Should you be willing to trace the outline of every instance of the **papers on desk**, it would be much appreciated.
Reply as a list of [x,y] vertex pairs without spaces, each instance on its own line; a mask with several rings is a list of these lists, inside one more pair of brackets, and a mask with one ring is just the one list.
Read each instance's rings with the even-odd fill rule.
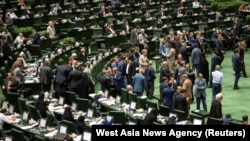
[[184,120],[184,121],[177,122],[176,124],[179,125],[186,125],[188,122],[188,120]]
[[102,125],[103,121],[104,120],[101,120],[97,121],[91,121],[89,124],[90,126],[95,125]]
[[64,113],[65,109],[61,109],[57,110],[53,110],[56,112],[62,114]]
[[34,81],[32,80],[25,80],[25,83],[34,83]]
[[26,129],[31,129],[39,124],[37,123],[35,123],[35,124],[21,127],[21,129],[28,130]]
[[22,119],[18,118],[14,121],[12,122],[14,123],[18,123],[22,121],[20,120]]
[[96,97],[94,96],[98,94],[93,93],[88,95],[93,98]]
[[115,99],[111,100],[109,100],[103,101],[103,103],[108,105],[111,106],[109,105],[114,105],[115,103]]
[[100,102],[108,100],[108,99],[104,97],[105,98],[99,98],[98,101],[100,101]]
[[135,117],[143,117],[144,115],[144,113],[136,113],[132,115]]
[[[89,132],[84,132],[83,140],[86,141],[90,141],[91,139],[91,133]],[[81,138],[82,140],[82,135],[77,136],[75,139],[74,137],[74,141],[82,141]]]
[[43,134],[47,137],[52,137],[58,133],[58,130],[55,130],[49,133],[45,134]]

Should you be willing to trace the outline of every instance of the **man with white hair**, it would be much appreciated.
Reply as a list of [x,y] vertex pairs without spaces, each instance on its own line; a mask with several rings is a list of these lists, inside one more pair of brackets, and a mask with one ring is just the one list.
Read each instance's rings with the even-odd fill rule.
[[222,106],[221,102],[223,98],[223,97],[222,93],[218,93],[217,95],[216,93],[215,99],[212,104],[211,107],[209,116],[213,118],[217,118],[218,119],[222,118],[223,114],[222,116]]
[[145,34],[145,29],[141,29],[141,32],[138,37],[139,39],[139,43],[142,44],[143,44],[145,40],[147,43],[147,39],[148,37],[146,33]]
[[52,38],[50,39],[55,38],[56,33],[54,25],[55,24],[51,21],[49,21],[47,29],[47,33],[49,34],[49,38]]
[[215,95],[221,92],[223,87],[223,83],[224,75],[220,70],[220,65],[216,65],[215,67],[215,71],[212,72],[212,102],[214,101],[215,97]]

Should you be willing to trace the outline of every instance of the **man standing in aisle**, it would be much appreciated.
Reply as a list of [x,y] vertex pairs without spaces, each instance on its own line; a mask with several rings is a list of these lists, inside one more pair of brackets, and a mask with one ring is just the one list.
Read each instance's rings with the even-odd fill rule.
[[233,71],[233,73],[235,76],[234,86],[233,89],[239,89],[238,82],[240,78],[241,68],[242,64],[241,66],[240,54],[239,56],[240,51],[239,48],[236,48],[234,51],[234,53],[232,57]]
[[212,73],[212,102],[214,101],[216,94],[221,93],[223,87],[223,83],[224,75],[220,70],[220,65],[216,65],[215,68],[215,69]]
[[152,99],[153,98],[154,90],[154,81],[156,77],[155,74],[154,68],[152,66],[152,61],[149,61],[149,65],[145,70],[145,75],[147,82],[147,87],[146,94],[149,99]]

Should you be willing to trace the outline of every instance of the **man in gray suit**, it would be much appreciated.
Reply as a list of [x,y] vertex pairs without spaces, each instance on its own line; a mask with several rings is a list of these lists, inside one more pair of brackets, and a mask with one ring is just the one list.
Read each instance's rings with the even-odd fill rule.
[[195,47],[192,51],[191,55],[192,61],[192,67],[193,71],[196,71],[197,76],[199,72],[199,68],[198,67],[200,63],[201,51],[198,47],[199,46],[195,46]]
[[50,62],[49,61],[45,61],[43,66],[41,67],[40,72],[40,80],[43,88],[43,92],[50,92],[51,88],[51,82],[53,77],[52,75],[52,71],[50,67],[48,66],[50,66]]
[[135,75],[132,83],[134,89],[134,93],[138,94],[136,95],[138,96],[142,96],[145,89],[146,91],[147,89],[147,84],[146,80],[147,81],[144,75],[143,76],[144,70],[142,69],[140,69],[138,74]]
[[234,50],[234,54],[232,56],[233,72],[233,73],[235,76],[234,86],[233,89],[239,89],[238,82],[240,78],[241,74],[241,65],[242,67],[240,57],[239,52],[240,54],[240,52],[239,48],[237,48]]
[[133,46],[137,46],[139,42],[138,38],[139,40],[138,34],[139,26],[136,26],[131,32],[130,38],[130,42]]
[[195,88],[196,86],[195,92],[195,96],[197,101],[196,105],[196,109],[199,110],[200,110],[200,101],[202,101],[203,109],[205,111],[207,111],[206,98],[206,91],[207,85],[206,81],[203,77],[203,74],[199,73],[198,77],[195,81]]

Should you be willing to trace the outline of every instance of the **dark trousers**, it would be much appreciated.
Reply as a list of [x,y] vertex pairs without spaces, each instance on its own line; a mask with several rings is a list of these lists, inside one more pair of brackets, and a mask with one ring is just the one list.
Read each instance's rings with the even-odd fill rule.
[[222,88],[221,85],[222,84],[217,83],[213,83],[212,86],[212,103],[215,99],[216,94],[220,93]]
[[148,98],[152,98],[152,97],[154,93],[154,81],[153,80],[149,80],[148,82],[147,80],[147,89],[146,94]]
[[206,96],[205,98],[202,94],[201,96],[196,98],[197,104],[196,108],[197,107],[196,109],[200,110],[200,103],[202,100],[203,110],[206,111],[207,111],[206,98]]
[[143,94],[143,92],[133,92],[138,95],[136,96],[142,96]]
[[126,75],[127,83],[128,85],[132,85],[132,76],[128,75]]
[[65,97],[65,93],[66,87],[64,84],[56,83],[55,94],[55,96],[54,97],[58,99],[60,96]]
[[241,74],[240,75],[240,71],[236,71],[235,74],[234,88],[238,87],[238,82],[240,78]]
[[247,77],[247,74],[245,69],[245,65],[244,61],[242,61],[241,66],[243,77]]
[[193,64],[192,67],[193,71],[197,71],[196,72],[197,77],[199,73],[199,64]]
[[43,92],[50,92],[51,88],[51,84],[42,84],[43,90]]

